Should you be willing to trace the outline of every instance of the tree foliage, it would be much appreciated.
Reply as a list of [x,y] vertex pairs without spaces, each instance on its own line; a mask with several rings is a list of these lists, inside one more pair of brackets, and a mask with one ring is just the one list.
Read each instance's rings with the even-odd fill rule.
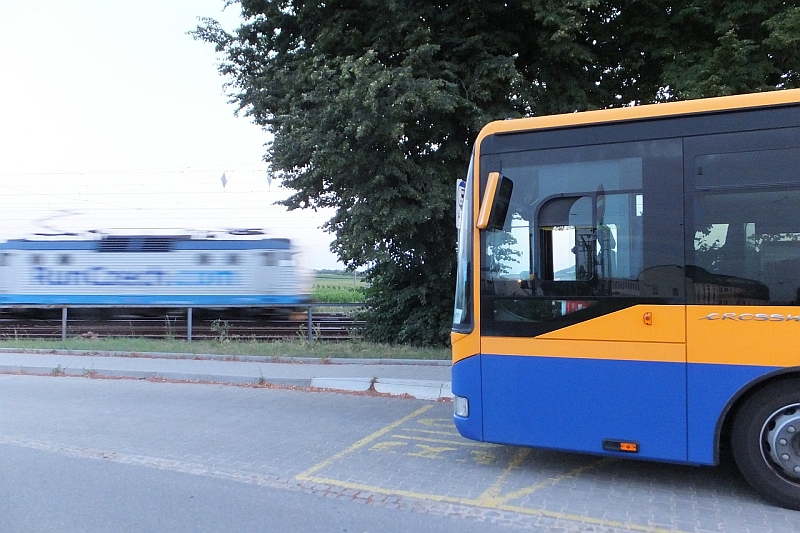
[[213,19],[204,19],[193,35],[215,45],[222,58],[219,70],[228,80],[228,92],[242,112],[275,135],[264,156],[275,176],[294,193],[284,202],[290,209],[332,207],[337,211],[325,227],[337,236],[331,247],[349,267],[367,266],[371,285],[366,300],[372,305],[369,336],[378,341],[436,344],[446,342],[451,320],[454,265],[454,180],[464,175],[473,139],[488,120],[797,86],[800,10],[794,2],[702,0],[528,0],[490,1],[350,0],[310,2],[298,0],[241,0],[242,25],[229,34]]
[[596,10],[597,15],[590,21],[589,32],[596,41],[597,58],[615,82],[607,88],[620,96],[619,100],[622,104],[705,97],[799,87],[798,70],[800,58],[800,3],[793,1],[771,0],[610,0]]

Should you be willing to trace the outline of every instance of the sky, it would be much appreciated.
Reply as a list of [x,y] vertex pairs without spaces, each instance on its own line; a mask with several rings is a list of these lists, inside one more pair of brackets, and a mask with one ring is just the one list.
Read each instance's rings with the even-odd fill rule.
[[0,0],[0,239],[20,238],[39,232],[76,232],[97,229],[118,230],[263,228],[269,236],[291,238],[301,247],[306,266],[316,269],[344,269],[328,248],[334,236],[319,229],[333,211],[288,210],[273,204],[291,194],[274,181],[270,183],[263,157],[270,136],[247,117],[235,117],[236,107],[224,93],[224,79],[215,69],[219,60],[211,44],[195,41],[187,32],[197,28],[199,17],[217,18],[229,30],[240,24],[238,4],[223,11],[224,0],[36,0]]

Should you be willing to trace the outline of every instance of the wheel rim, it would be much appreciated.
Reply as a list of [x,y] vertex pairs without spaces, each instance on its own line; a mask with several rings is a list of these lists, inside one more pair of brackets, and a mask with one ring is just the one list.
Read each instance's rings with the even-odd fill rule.
[[786,479],[796,484],[800,483],[800,404],[793,404],[782,408],[774,412],[767,420],[762,429],[761,449],[763,457],[774,471]]

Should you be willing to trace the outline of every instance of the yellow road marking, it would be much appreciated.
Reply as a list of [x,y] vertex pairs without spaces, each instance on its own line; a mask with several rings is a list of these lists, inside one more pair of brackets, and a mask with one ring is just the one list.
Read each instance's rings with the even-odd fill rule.
[[[529,449],[523,448],[516,453],[509,464],[490,487],[476,499],[465,498],[382,487],[344,481],[330,478],[314,476],[313,474],[331,465],[337,461],[392,431],[401,425],[431,409],[434,405],[427,405],[362,439],[340,452],[302,472],[296,476],[297,480],[359,491],[391,496],[407,497],[420,500],[463,505],[549,518],[615,528],[621,528],[644,533],[682,533],[675,530],[603,519],[588,516],[550,511],[507,504],[506,502],[526,495],[547,486],[602,466],[616,460],[612,458],[605,458],[590,464],[582,466],[564,474],[513,492],[504,496],[499,495],[502,488],[511,472],[523,463],[530,453]],[[446,443],[451,441],[438,441],[434,439],[414,438],[409,436],[393,435],[393,437],[411,440],[423,440]],[[461,446],[483,445],[488,447],[496,445],[481,443],[459,442]],[[435,425],[440,419],[419,419],[427,421],[425,425]]]
[[610,458],[604,458],[594,462],[574,469],[562,475],[552,477],[546,480],[522,489],[517,490],[498,498],[498,503],[504,504],[510,501],[532,493],[547,486],[553,485],[569,478],[574,477],[588,471],[596,469],[616,461],[616,459]]
[[405,454],[406,456],[423,458],[428,459],[444,459],[441,455],[442,453],[450,451],[457,451],[459,448],[430,446],[423,444],[416,444],[416,446],[420,448],[420,451]]
[[434,404],[429,404],[418,409],[406,416],[384,427],[364,438],[358,441],[344,450],[317,464],[295,477],[299,480],[308,480],[312,474],[321,470],[343,457],[364,446],[390,432],[402,424],[431,409]]
[[391,453],[395,453],[391,448],[399,447],[403,447],[408,446],[408,443],[402,442],[391,441],[387,442],[380,442],[375,444],[368,449],[371,451],[388,451]]
[[[471,451],[473,459],[477,464],[481,464],[485,465],[494,464],[497,460],[497,456],[490,451],[473,450]],[[459,462],[466,462],[464,459]]]
[[496,445],[487,443],[468,441],[455,441],[451,440],[437,439],[426,437],[403,435],[396,434],[391,436],[394,438],[435,443],[455,445],[467,447],[496,447]]
[[361,492],[368,492],[390,496],[406,497],[421,500],[464,505],[491,509],[501,511],[508,511],[531,516],[538,516],[574,522],[598,525],[605,527],[620,528],[646,533],[686,533],[677,530],[622,522],[566,513],[501,504],[493,505],[485,505],[476,499],[463,498],[434,494],[422,493],[398,489],[388,489],[381,487],[344,481],[328,478],[312,476],[304,479],[317,484],[329,485]]
[[414,428],[400,428],[402,431],[418,433],[432,434],[446,436],[458,437],[461,435],[456,431],[452,431],[430,430]]
[[521,448],[515,454],[507,466],[490,487],[485,490],[477,499],[483,505],[490,505],[504,503],[503,499],[499,498],[499,494],[506,483],[511,472],[516,469],[530,456],[531,450],[527,448]]
[[451,418],[422,418],[417,421],[420,424],[433,427],[437,427],[450,429],[453,425],[453,422]]

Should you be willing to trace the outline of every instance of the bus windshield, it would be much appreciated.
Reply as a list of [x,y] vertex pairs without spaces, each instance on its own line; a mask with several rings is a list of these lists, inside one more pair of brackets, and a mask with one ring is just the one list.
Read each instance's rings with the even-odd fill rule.
[[468,332],[472,329],[471,311],[471,289],[470,284],[472,265],[471,259],[473,230],[472,219],[473,205],[472,184],[473,165],[470,163],[466,178],[466,192],[459,220],[457,248],[457,266],[456,289],[453,322],[453,331]]

